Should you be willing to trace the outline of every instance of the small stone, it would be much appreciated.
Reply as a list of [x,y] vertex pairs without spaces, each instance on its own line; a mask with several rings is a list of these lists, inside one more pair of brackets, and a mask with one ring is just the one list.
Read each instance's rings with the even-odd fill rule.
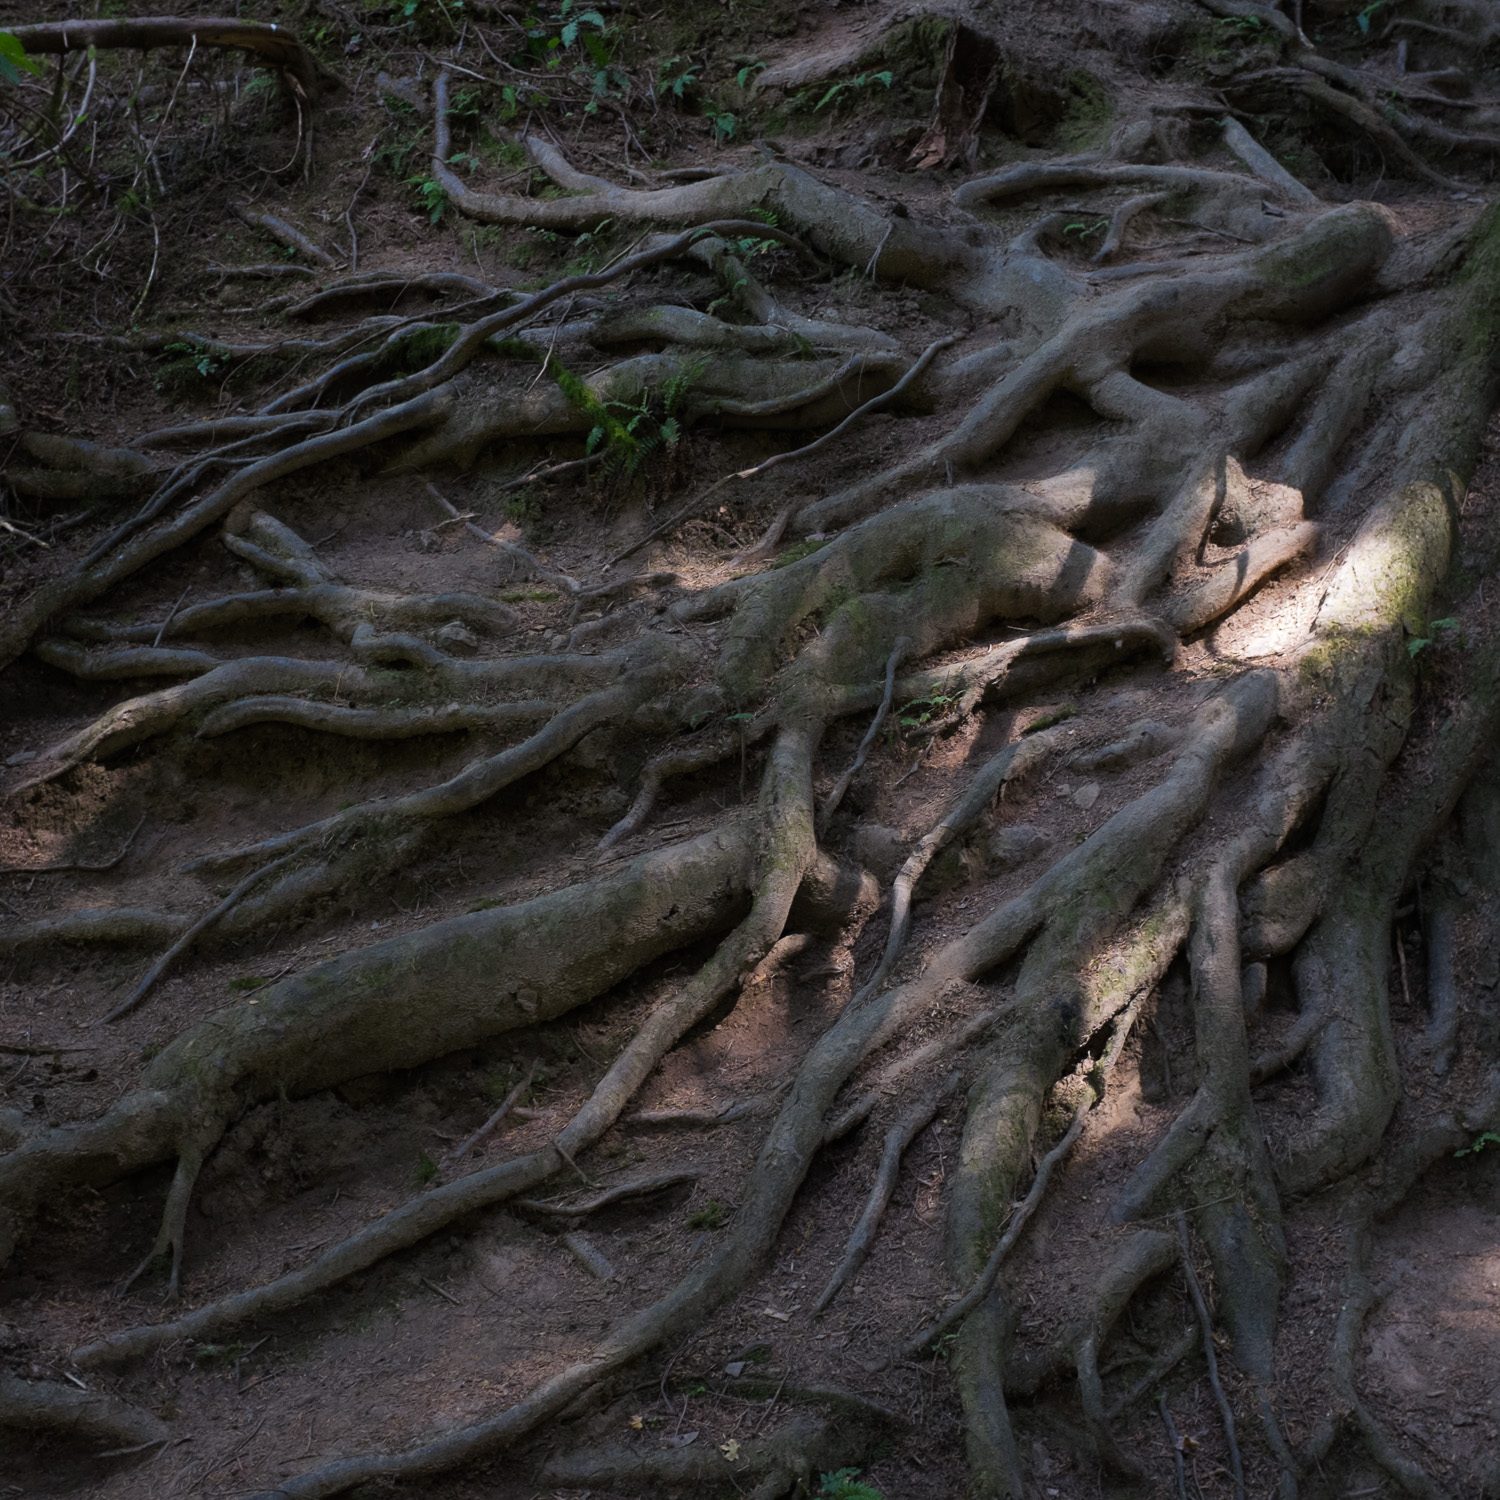
[[1054,793],[1060,798],[1070,797],[1073,792],[1072,787],[1066,783],[1059,783]]
[[8,757],[5,762],[6,767],[14,767],[34,761],[37,757],[37,751],[19,751]]
[[1073,796],[1073,800],[1076,806],[1085,811],[1091,808],[1097,800],[1100,794],[1100,785],[1096,782],[1089,782],[1078,789]]
[[481,645],[480,640],[458,620],[454,620],[441,627],[436,633],[435,638],[439,645],[453,654],[465,655],[477,652]]
[[995,830],[988,839],[986,853],[989,866],[994,870],[1014,868],[1027,862],[1045,849],[1050,843],[1049,837],[1040,829],[1031,825],[1021,824],[1003,827]]
[[568,644],[568,636],[559,633],[552,636],[549,643],[550,650],[554,652],[559,652],[565,650]]
[[894,829],[870,822],[855,829],[853,844],[855,857],[861,866],[882,877],[894,874],[903,860],[903,844],[900,836]]
[[732,1378],[738,1378],[743,1372],[746,1367],[746,1361],[732,1361],[725,1366],[725,1374]]

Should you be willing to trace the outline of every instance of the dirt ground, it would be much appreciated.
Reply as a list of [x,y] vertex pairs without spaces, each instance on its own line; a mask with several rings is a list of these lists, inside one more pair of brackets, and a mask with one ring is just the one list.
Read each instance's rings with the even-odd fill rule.
[[[105,1459],[69,1438],[9,1434],[0,1449],[0,1494],[111,1499],[252,1494],[343,1454],[402,1444],[492,1413],[586,1353],[621,1316],[665,1293],[731,1224],[772,1103],[880,955],[886,906],[753,983],[673,1050],[571,1182],[486,1212],[225,1343],[173,1344],[127,1374],[74,1369],[68,1350],[163,1315],[159,1281],[120,1285],[153,1244],[170,1168],[56,1196],[0,1281],[0,1362],[19,1375],[120,1392],[171,1423],[171,1443]],[[445,1500],[613,1500],[613,1493],[539,1480],[549,1458],[582,1444],[725,1451],[776,1430],[792,1404],[831,1411],[850,1397],[882,1411],[888,1438],[859,1476],[888,1500],[956,1500],[966,1488],[961,1411],[944,1361],[891,1358],[953,1291],[943,1264],[944,1203],[964,1114],[953,1097],[910,1149],[872,1256],[822,1317],[810,1311],[867,1196],[883,1143],[881,1116],[819,1156],[766,1266],[706,1327],[505,1459],[399,1491]],[[468,911],[515,902],[711,829],[759,785],[758,752],[677,782],[648,826],[601,855],[592,847],[630,802],[588,739],[555,764],[451,823],[436,853],[257,938],[194,951],[119,1025],[99,1024],[150,963],[143,951],[72,948],[0,960],[0,1105],[24,1128],[97,1115],[132,1087],[144,1063],[193,1023],[316,961]],[[274,1278],[459,1170],[454,1152],[531,1069],[529,1093],[464,1164],[490,1164],[546,1145],[656,1003],[713,948],[676,952],[570,1016],[425,1065],[251,1108],[210,1158],[189,1211],[184,1297],[188,1307]],[[833,838],[884,879],[989,756],[1050,720],[1065,725],[1065,751],[1001,802],[990,831],[1013,830],[1001,854],[948,859],[919,891],[916,930],[900,974],[1027,885],[1152,783],[1157,766],[1077,774],[1069,755],[1109,744],[1141,719],[1182,726],[1230,672],[1286,659],[1317,616],[1329,571],[1358,517],[1330,502],[1322,546],[1163,667],[1132,664],[981,715],[929,745],[914,720],[881,737],[847,799]],[[331,815],[355,797],[395,797],[457,772],[478,752],[465,734],[361,743],[266,723],[219,739],[149,743],[9,800],[0,811],[0,918],[22,920],[107,906],[198,911],[206,893],[182,862]],[[1458,1500],[1500,1497],[1500,1146],[1446,1162],[1375,1235],[1372,1265],[1380,1296],[1362,1337],[1360,1391],[1390,1433]],[[405,592],[467,589],[505,599],[524,621],[507,651],[539,651],[575,631],[567,606],[445,515],[427,489],[576,578],[595,578],[661,495],[624,498],[564,482],[520,493],[502,488],[539,450],[519,442],[489,453],[468,473],[379,472],[340,461],[278,484],[274,509],[347,584]],[[1140,1015],[1120,1065],[1006,1270],[1021,1352],[1040,1349],[1065,1325],[1091,1275],[1127,1233],[1107,1216],[1115,1195],[1197,1086],[1192,1018],[1180,961]],[[306,180],[276,178],[263,200],[325,241],[342,241],[351,201],[362,269],[462,271],[503,287],[550,281],[578,247],[426,215],[391,169],[366,170],[390,126],[368,42],[341,62],[352,88],[322,109]],[[120,357],[79,336],[118,325],[150,262],[150,233],[132,223],[107,276],[48,283],[52,246],[15,243],[5,293],[60,336],[7,349],[7,374],[35,420],[108,445],[177,417],[233,413],[242,388],[174,398],[149,356]],[[851,463],[874,469],[926,441],[946,417],[877,417],[848,448],[762,482],[657,543],[641,559],[693,589],[728,577],[730,561],[796,493],[825,494]],[[258,339],[282,323],[237,310],[244,284],[215,285],[206,267],[268,253],[224,208],[231,185],[219,177],[182,196],[169,217],[142,327]],[[1317,1196],[1285,1204],[1289,1276],[1277,1355],[1286,1437],[1300,1444],[1328,1414],[1326,1352],[1344,1293],[1337,1203]],[[1114,1435],[1143,1468],[1134,1482],[1078,1461],[1084,1418],[1067,1384],[1011,1413],[1039,1495],[1067,1500],[1179,1494],[1167,1429],[1148,1400],[1122,1413]],[[1024,6],[1032,61],[1092,69],[1124,116],[1135,99],[1203,85],[1117,45],[1151,7],[1055,3]],[[29,656],[0,676],[0,761],[12,793],[39,751],[140,690],[139,682],[82,682]],[[956,175],[898,170],[880,157],[879,122],[857,113],[805,122],[777,144],[829,181],[941,221]],[[142,572],[110,597],[116,617],[157,622],[187,598],[241,589],[254,576],[208,535]],[[966,324],[941,298],[848,278],[785,293],[803,315],[876,316],[913,350]],[[833,1],[762,17],[754,54],[774,67],[847,48],[889,26],[898,6]],[[1189,1487],[1206,1499],[1233,1494],[1218,1410],[1197,1356],[1165,1381]],[[1106,1350],[1105,1376],[1124,1379],[1191,1322],[1187,1283],[1173,1270],[1136,1301]],[[1106,424],[1060,396],[1018,436],[989,477],[1022,480],[1087,450]],[[1390,960],[1397,1046],[1413,1058],[1427,1018],[1422,926],[1409,916]],[[1500,978],[1483,909],[1459,931],[1461,1027],[1495,1024]],[[683,449],[674,495],[786,447],[784,433],[706,433]],[[92,518],[40,550],[11,549],[0,582],[8,608],[104,534]],[[657,127],[661,159],[755,164],[757,147],[684,113]],[[1396,1495],[1391,1476],[1343,1445],[1304,1484],[1312,1500]],[[1413,1060],[1395,1131],[1408,1131],[1476,1085],[1478,1058],[1435,1081]],[[603,651],[629,628],[677,631],[713,650],[717,626],[676,623],[647,596],[614,612],[581,648]],[[1310,1108],[1311,1084],[1299,1065],[1256,1090],[1271,1146]],[[1473,205],[1395,181],[1382,194],[1411,230],[1464,221]],[[1470,534],[1500,524],[1500,426],[1463,509]],[[1250,1036],[1260,1050],[1294,1021],[1289,974],[1274,963]],[[1011,973],[946,999],[904,1046],[1004,999]],[[575,1221],[555,1206],[636,1178],[672,1175],[674,1184]],[[312,621],[221,638],[294,659],[322,649]],[[284,156],[296,126],[273,114],[263,135],[225,144],[231,160]],[[816,786],[826,792],[865,729],[855,720],[830,732]],[[1054,1091],[1038,1152],[1063,1129],[1082,1071]],[[429,49],[384,38],[381,66],[413,73]],[[652,1122],[650,1112],[724,1110],[755,1106],[725,1123]],[[1275,1493],[1267,1454],[1247,1448],[1246,1493]],[[1178,858],[1214,847],[1231,822],[1211,812]],[[979,166],[1025,152],[991,123]],[[707,275],[672,283],[685,302],[710,300]],[[725,6],[732,45],[757,27]],[[1325,196],[1370,193],[1357,171]],[[1223,1359],[1231,1399],[1243,1395],[1231,1358]]]

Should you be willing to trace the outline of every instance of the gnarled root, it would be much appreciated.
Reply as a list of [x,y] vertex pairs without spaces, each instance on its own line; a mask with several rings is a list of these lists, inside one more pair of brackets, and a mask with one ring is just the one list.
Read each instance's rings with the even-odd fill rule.
[[30,1381],[8,1374],[0,1376],[0,1427],[49,1432],[119,1452],[141,1451],[172,1440],[171,1430],[156,1417],[120,1399],[67,1384],[44,1381]]

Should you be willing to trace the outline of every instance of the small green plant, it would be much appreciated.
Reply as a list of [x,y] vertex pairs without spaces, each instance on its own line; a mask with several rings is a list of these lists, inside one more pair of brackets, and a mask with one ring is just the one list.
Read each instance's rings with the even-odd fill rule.
[[734,114],[710,102],[704,107],[704,116],[709,120],[714,137],[717,141],[726,142],[733,136],[737,122]]
[[858,1479],[859,1469],[849,1467],[821,1475],[819,1489],[815,1492],[816,1500],[883,1500],[882,1493],[874,1487]]
[[1478,1136],[1469,1146],[1453,1152],[1456,1159],[1480,1153],[1488,1146],[1500,1146],[1500,1135],[1494,1132],[1486,1131]]
[[228,369],[228,360],[211,346],[175,341],[162,348],[164,362],[153,377],[157,391],[171,398],[188,398],[204,393],[204,388],[219,380]]
[[406,184],[412,188],[418,203],[427,215],[430,224],[437,225],[441,220],[448,204],[446,189],[428,174],[415,174],[405,179]]
[[1429,622],[1426,628],[1429,634],[1422,636],[1415,636],[1406,643],[1409,657],[1414,658],[1424,649],[1436,640],[1438,632],[1456,630],[1458,626],[1457,618],[1447,617]]
[[1051,713],[1042,716],[1023,728],[1022,735],[1029,735],[1054,726],[1077,716],[1078,710],[1074,704],[1064,704]]
[[684,102],[695,84],[702,67],[681,56],[673,56],[662,63],[659,70],[657,84],[657,95]]
[[253,991],[263,987],[271,982],[270,976],[258,976],[246,975],[231,979],[228,983],[228,987],[231,991],[242,992]]
[[439,1171],[437,1163],[425,1150],[419,1156],[415,1175],[418,1186],[426,1186],[432,1183],[437,1179]]
[[704,1207],[690,1214],[687,1221],[689,1229],[708,1230],[720,1228],[728,1218],[728,1208],[718,1200],[710,1200]]
[[8,32],[0,32],[0,81],[12,85],[19,83],[22,70],[38,77],[42,72],[41,66],[29,56],[20,40]]
[[889,70],[883,70],[878,72],[862,73],[851,79],[834,83],[814,105],[814,112],[820,111],[826,107],[853,93],[866,90],[879,83],[889,90],[893,84],[894,74]]
[[556,592],[542,589],[518,589],[503,592],[500,596],[502,602],[512,603],[527,602],[537,602],[542,603],[555,601],[559,596]]
[[1362,37],[1368,38],[1373,18],[1385,7],[1387,0],[1374,0],[1368,4],[1355,16],[1356,25]]
[[224,1344],[200,1343],[193,1347],[191,1356],[195,1364],[212,1368],[229,1366],[245,1354],[245,1346],[241,1341]]
[[925,728],[937,718],[943,717],[956,700],[953,696],[935,695],[912,700],[897,711],[897,722],[904,730],[919,730]]
[[827,545],[827,539],[814,540],[809,538],[793,544],[777,557],[771,565],[773,569],[780,569],[791,565],[811,555]]
[[504,503],[504,511],[507,519],[523,529],[533,526],[542,518],[542,507],[536,495],[531,490],[524,490],[518,494],[507,499]]
[[1103,234],[1108,226],[1107,221],[1101,220],[1094,223],[1079,221],[1071,222],[1064,226],[1064,237],[1075,237],[1081,240]]
[[585,453],[601,458],[594,472],[596,486],[615,482],[632,483],[639,477],[648,459],[655,453],[665,452],[670,460],[682,438],[683,428],[679,413],[686,398],[701,373],[702,363],[683,367],[655,390],[601,399],[577,375],[567,369],[552,355],[545,366],[570,402],[593,420],[585,444]]

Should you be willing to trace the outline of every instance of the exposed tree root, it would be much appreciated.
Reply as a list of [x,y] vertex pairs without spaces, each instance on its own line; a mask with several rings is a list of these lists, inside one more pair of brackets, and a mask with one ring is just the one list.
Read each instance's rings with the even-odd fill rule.
[[0,1426],[51,1432],[108,1448],[136,1450],[171,1441],[171,1432],[162,1421],[118,1398],[60,1383],[24,1380],[12,1375],[0,1376]]
[[[756,1121],[764,1136],[725,1230],[672,1286],[514,1404],[401,1448],[320,1461],[264,1495],[312,1497],[431,1476],[516,1447],[657,1349],[698,1332],[765,1264],[819,1150],[878,1117],[885,1143],[865,1208],[815,1307],[822,1314],[873,1249],[909,1146],[964,1083],[966,1120],[946,1208],[946,1276],[956,1295],[900,1353],[945,1354],[958,1391],[975,1500],[1022,1500],[1030,1485],[1009,1409],[1072,1373],[1093,1456],[1124,1477],[1142,1473],[1115,1424],[1200,1346],[1222,1416],[1236,1493],[1265,1445],[1285,1496],[1345,1430],[1408,1492],[1440,1493],[1383,1430],[1355,1377],[1369,1285],[1369,1228],[1439,1156],[1494,1119],[1494,1098],[1409,1140],[1386,974],[1394,915],[1422,879],[1431,1011],[1425,1054],[1439,1075],[1469,1064],[1455,953],[1469,861],[1443,829],[1487,767],[1500,723],[1500,649],[1480,636],[1441,662],[1451,713],[1434,729],[1422,651],[1459,588],[1449,561],[1477,436],[1496,394],[1500,221],[1491,209],[1435,250],[1395,242],[1398,217],[1365,202],[1326,208],[1233,119],[1223,141],[1250,174],[1127,158],[1173,143],[1173,130],[1131,121],[1104,156],[1020,163],[958,189],[959,211],[1065,190],[1106,194],[1092,269],[1051,207],[1005,236],[979,211],[957,225],[853,196],[780,159],[633,189],[577,169],[534,118],[510,140],[560,195],[482,192],[454,170],[451,65],[436,68],[431,180],[459,214],[491,224],[597,233],[604,221],[677,230],[523,297],[459,272],[334,277],[282,309],[291,317],[348,319],[309,337],[253,343],[150,330],[123,342],[147,354],[179,339],[204,359],[298,361],[256,409],[99,450],[14,425],[31,466],[8,471],[19,489],[54,500],[96,485],[140,508],[16,606],[0,629],[0,660],[26,652],[83,683],[179,679],[123,698],[34,758],[23,751],[6,790],[18,821],[128,748],[149,755],[270,723],[371,742],[468,731],[489,737],[465,767],[295,827],[193,852],[182,873],[242,878],[198,921],[128,906],[19,919],[0,930],[0,953],[87,942],[148,942],[165,951],[113,1020],[203,937],[241,938],[408,867],[463,816],[590,742],[618,781],[604,851],[640,833],[675,781],[739,760],[742,801],[753,764],[760,797],[706,832],[511,906],[472,912],[313,966],[203,1020],[165,1047],[98,1117],[60,1126],[8,1117],[0,1173],[0,1260],[59,1191],[173,1165],[158,1234],[132,1281],[170,1255],[169,1290],[194,1289],[187,1212],[201,1171],[228,1129],[258,1105],[433,1060],[565,1015],[689,944],[713,950],[662,992],[571,1116],[548,1100],[522,1112],[530,1071],[486,1120],[463,1121],[443,1180],[271,1281],[75,1349],[79,1364],[119,1363],[277,1316],[502,1201],[556,1229],[694,1177],[657,1169],[579,1197],[572,1185],[613,1127]],[[609,412],[647,411],[670,391],[683,428],[817,433],[728,476],[746,480],[820,457],[876,408],[929,418],[925,439],[809,501],[757,494],[775,524],[723,510],[730,551],[624,577],[495,536],[429,482],[444,517],[546,590],[389,593],[347,584],[275,513],[283,480],[340,457],[407,475],[555,435],[589,450],[524,456],[498,483],[617,475]],[[838,863],[854,783],[900,704],[927,704],[932,739],[994,705],[1177,654],[1185,636],[1194,696],[1109,734],[1009,720],[894,876],[886,941],[788,1077],[706,1091],[724,1105],[636,1109],[643,1085],[692,1032],[825,935],[845,939],[879,902],[874,877]],[[1133,1023],[1181,953],[1189,976],[1197,1086],[1118,1195],[1118,1219],[1177,1211],[1181,1239],[1144,1227],[1122,1238],[1058,1338],[1018,1356],[1003,1268],[1102,1099]],[[657,1493],[778,1495],[870,1453],[887,1423],[867,1402],[787,1397],[833,1410],[733,1444],[615,1445],[551,1453],[543,1483]],[[1129,800],[955,936],[922,952],[913,902],[925,873],[1048,763],[1089,776],[1136,769]],[[1425,151],[1493,155],[1490,137],[1427,118],[1447,96],[1320,57],[1295,18],[1244,0],[1206,0],[1213,12],[1258,21],[1279,64],[1227,80],[1231,100],[1289,86],[1422,180],[1449,185]],[[1349,1280],[1329,1363],[1338,1410],[1301,1454],[1280,1435],[1275,1352],[1287,1201],[1335,1185],[1351,1202]],[[786,276],[790,262],[933,291],[994,343],[955,358],[956,334],[909,351],[885,328],[838,322]],[[152,608],[150,623],[86,609],[219,524],[223,547],[266,585]],[[198,43],[260,50],[310,98],[318,79],[300,46],[247,23],[158,20],[30,27],[56,47]],[[119,1403],[10,1382],[0,1421],[154,1444],[165,1429]],[[1155,1341],[1128,1389],[1100,1354],[1136,1294],[1181,1262],[1197,1326]],[[959,93],[957,40],[946,46],[939,120],[920,150],[963,157],[1003,54],[986,38]],[[1253,1088],[1305,1056],[1316,1100],[1269,1141]],[[1053,466],[1007,447],[1061,396],[1088,409]],[[693,519],[725,481],[675,509],[621,519],[618,561]],[[820,811],[814,791],[827,725],[874,716]],[[305,655],[240,654],[236,643],[268,622],[314,621],[320,644]],[[1254,1049],[1248,1022],[1287,957],[1299,1014]],[[1244,652],[1236,616],[1259,589],[1299,633]],[[1217,1367],[1219,1317],[1259,1426],[1238,1426]],[[1216,241],[1172,240],[1116,265],[1143,214]],[[326,267],[330,253],[263,209],[257,226]],[[552,1139],[509,1155],[498,1127],[522,1113]],[[673,301],[682,261],[720,299],[705,311]],[[1072,1115],[1025,1183],[1048,1103]],[[1213,1268],[1213,1310],[1190,1261],[1189,1219]],[[963,1019],[893,1047],[959,995]],[[560,630],[545,653],[512,649],[521,628]],[[417,317],[388,310],[415,291],[451,302]],[[809,539],[778,566],[750,573],[787,533]],[[1423,727],[1423,776],[1406,774],[1413,723]],[[596,1245],[573,1242],[595,1275],[615,1275]]]
[[112,48],[143,50],[160,47],[199,46],[243,51],[286,73],[310,99],[338,84],[338,79],[314,59],[293,34],[282,27],[232,19],[214,19],[191,17],[143,17],[120,20],[75,20],[18,26],[11,30],[30,53],[43,55]]

